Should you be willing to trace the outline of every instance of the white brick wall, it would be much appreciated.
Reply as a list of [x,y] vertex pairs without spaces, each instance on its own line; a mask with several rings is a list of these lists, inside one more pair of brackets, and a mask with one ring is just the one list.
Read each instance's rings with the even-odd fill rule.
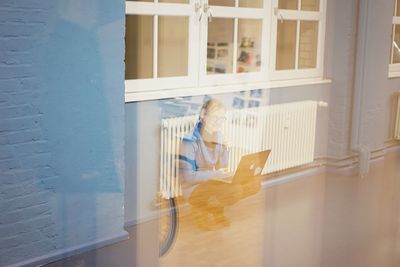
[[[117,236],[123,232],[123,178],[115,176],[123,172],[123,109],[123,48],[117,49],[118,53],[108,62],[113,69],[107,72],[119,80],[103,84],[94,80],[84,89],[96,91],[99,95],[95,102],[105,101],[111,105],[105,107],[94,104],[92,113],[85,116],[86,108],[57,99],[57,91],[68,95],[64,88],[51,88],[46,78],[57,75],[58,81],[61,85],[66,82],[64,73],[57,72],[58,66],[50,66],[44,71],[41,60],[47,55],[42,53],[53,33],[55,21],[61,20],[60,8],[68,1],[39,0],[0,0],[0,266],[24,262],[51,254],[64,253],[83,244],[89,244]],[[63,152],[62,146],[73,145],[80,133],[73,131],[75,119],[54,124],[53,119],[68,117],[69,109],[62,108],[52,111],[44,110],[48,105],[44,101],[50,99],[61,104],[66,103],[88,121],[93,120],[94,130],[111,116],[113,120],[108,126],[109,134],[84,132],[80,135],[88,141],[82,145],[82,153],[92,149],[94,154],[103,153],[110,156],[110,160],[106,159],[97,166],[95,160],[73,165],[66,161],[64,165],[54,164]],[[110,193],[106,190],[89,194],[84,191],[77,193],[59,191],[71,181],[89,180],[84,171],[97,169],[100,174],[87,184],[95,185],[114,180],[119,183],[119,189],[110,189]],[[106,13],[120,13],[119,24],[103,45],[107,50],[116,44],[122,48],[123,42],[123,0],[113,5],[119,12],[108,9]],[[109,150],[96,151],[97,143],[110,142]],[[104,109],[104,117],[94,118],[92,114],[98,109]],[[55,137],[53,128],[61,126],[71,129],[69,132],[61,130]],[[83,170],[77,177],[72,177],[70,169],[79,168]],[[106,1],[96,0],[88,2],[95,5]],[[71,86],[80,86],[73,81],[67,80]],[[90,105],[91,98],[81,100]],[[76,43],[76,37],[65,35]],[[78,95],[71,93],[71,99],[76,99]],[[111,174],[105,178],[102,178],[101,173]],[[78,127],[86,124],[83,119]],[[96,27],[91,32],[96,33]]]
[[[42,181],[56,176],[48,166],[51,154],[41,126],[43,114],[41,114],[39,107],[39,93],[37,83],[37,78],[34,74],[34,56],[31,51],[34,44],[37,40],[36,34],[43,30],[44,24],[43,18],[48,4],[44,1],[0,1],[0,149],[0,185],[0,266],[2,266],[52,251],[57,248],[54,236],[56,236],[50,203],[53,193],[40,185]],[[28,7],[34,5],[34,10]]]
[[339,2],[329,2],[328,8],[340,10],[336,12],[332,22],[333,26],[326,34],[332,39],[332,63],[330,67],[332,70],[332,75],[333,81],[331,93],[331,103],[336,103],[329,106],[329,127],[328,156],[335,158],[343,158],[351,155],[350,148],[351,116],[352,112],[352,103],[353,85],[355,44],[357,19],[357,4],[353,1],[343,1]]

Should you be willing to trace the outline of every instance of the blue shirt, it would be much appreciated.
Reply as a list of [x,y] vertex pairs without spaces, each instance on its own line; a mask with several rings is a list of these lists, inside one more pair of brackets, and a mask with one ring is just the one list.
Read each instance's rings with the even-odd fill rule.
[[212,145],[207,145],[200,133],[201,123],[198,122],[191,133],[183,138],[180,148],[179,161],[179,172],[181,180],[184,184],[191,185],[200,183],[206,181],[210,178],[222,174],[221,168],[226,168],[228,165],[228,160],[229,154],[226,145],[222,145],[222,135],[218,132],[217,142]]

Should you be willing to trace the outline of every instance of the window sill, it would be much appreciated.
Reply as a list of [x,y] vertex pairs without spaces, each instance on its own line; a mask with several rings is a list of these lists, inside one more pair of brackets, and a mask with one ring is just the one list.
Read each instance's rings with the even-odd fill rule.
[[400,64],[389,64],[388,78],[399,78],[400,76]]
[[392,79],[393,78],[400,78],[400,71],[396,72],[389,72],[388,77],[388,78]]
[[219,86],[199,87],[193,88],[185,88],[162,90],[151,91],[135,92],[125,92],[125,103],[151,100],[155,100],[179,97],[218,94],[252,90],[257,89],[269,89],[289,87],[294,87],[308,85],[314,85],[327,84],[331,83],[331,79],[315,78],[310,79],[302,79],[290,80],[274,81],[264,82],[250,83],[238,84]]

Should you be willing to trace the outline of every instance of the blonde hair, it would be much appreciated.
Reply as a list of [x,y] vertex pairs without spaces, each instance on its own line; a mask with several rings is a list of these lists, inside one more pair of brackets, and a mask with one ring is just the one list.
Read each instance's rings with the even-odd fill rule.
[[200,118],[204,118],[205,115],[209,113],[212,113],[218,110],[223,109],[225,112],[226,110],[225,106],[223,103],[216,99],[210,99],[204,102],[200,112]]

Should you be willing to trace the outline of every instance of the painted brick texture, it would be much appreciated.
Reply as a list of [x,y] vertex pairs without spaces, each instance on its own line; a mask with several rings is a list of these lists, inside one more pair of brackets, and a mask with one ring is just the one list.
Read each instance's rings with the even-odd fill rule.
[[47,5],[45,1],[35,7],[42,10],[32,11],[27,10],[25,5],[26,1],[1,1],[0,6],[0,135],[0,145],[1,149],[0,158],[0,211],[0,265],[3,266],[45,253],[56,249],[55,233],[50,202],[52,195],[51,191],[43,189],[39,184],[48,177],[39,175],[49,166],[49,154],[48,141],[44,136],[43,130],[40,126],[43,119],[39,106],[38,78],[34,76],[33,47],[35,40],[35,32],[40,32],[43,28]]
[[[124,182],[122,177],[124,164],[123,150],[124,95],[123,42],[124,1],[120,1],[112,6],[106,5],[107,1],[95,0],[81,6],[87,11],[90,6],[97,5],[99,14],[106,11],[110,13],[95,21],[82,16],[77,20],[73,15],[75,9],[79,11],[80,1],[48,0],[1,0],[0,5],[0,209],[0,266],[16,264],[66,250],[101,239],[106,239],[123,231],[123,198]],[[110,67],[103,69],[92,65],[101,65],[109,51],[114,51],[114,56],[108,63]],[[103,43],[96,43],[96,37],[102,37]],[[106,79],[102,76],[107,72],[111,77]],[[91,48],[94,53],[86,53]],[[107,33],[100,32],[109,29]]]

